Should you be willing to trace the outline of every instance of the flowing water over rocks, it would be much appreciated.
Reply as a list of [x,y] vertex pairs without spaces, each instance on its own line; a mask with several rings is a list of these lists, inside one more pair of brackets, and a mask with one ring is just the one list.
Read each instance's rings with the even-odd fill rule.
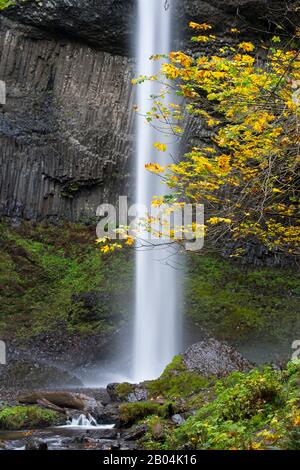
[[[0,394],[0,398],[6,400],[1,404],[10,409],[17,405],[25,408],[35,406],[42,410],[51,410],[59,414],[60,426],[45,427],[35,426],[19,430],[0,430],[0,449],[31,450],[96,449],[100,450],[135,449],[142,448],[142,442],[149,429],[147,424],[140,424],[142,418],[154,413],[163,416],[175,428],[182,425],[193,412],[180,397],[170,400],[165,393],[171,383],[175,384],[177,379],[180,392],[186,387],[186,380],[194,380],[195,390],[190,390],[189,393],[202,393],[204,401],[211,398],[211,379],[216,380],[229,374],[233,371],[246,372],[253,367],[240,353],[225,343],[212,339],[191,345],[183,354],[176,356],[174,364],[165,375],[154,381],[148,381],[137,384],[123,383],[113,383],[104,388],[79,388],[56,390],[32,390],[22,394],[16,393],[9,398]],[[159,437],[161,430],[158,426],[152,430]]]

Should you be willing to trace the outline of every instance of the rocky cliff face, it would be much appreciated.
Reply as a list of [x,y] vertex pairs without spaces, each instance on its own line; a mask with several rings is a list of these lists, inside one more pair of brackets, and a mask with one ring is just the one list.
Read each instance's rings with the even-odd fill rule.
[[[59,32],[82,41],[86,41],[99,49],[115,54],[129,55],[134,39],[134,25],[137,15],[137,0],[74,0],[43,0],[39,3],[35,0],[15,0],[16,6],[10,8],[3,13],[12,19],[53,32]],[[271,30],[277,23],[284,23],[286,27],[292,27],[296,24],[295,9],[300,0],[166,0],[166,6],[171,2],[175,22],[180,23],[180,31],[184,34],[191,35],[187,25],[190,20],[210,23],[214,25],[218,32],[225,31],[229,26],[237,25],[244,34],[258,34],[263,31]]]
[[132,67],[130,59],[95,50],[84,44],[48,35],[34,28],[22,27],[2,19],[0,37],[0,79],[6,82],[7,94],[7,104],[0,108],[0,177],[1,197],[0,210],[2,214],[31,219],[64,217],[74,220],[95,216],[96,206],[104,201],[114,201],[117,194],[126,194],[128,190],[130,161],[132,153],[133,114],[129,114],[134,102],[131,83]]
[[[31,219],[67,217],[73,221],[93,217],[98,204],[104,201],[115,201],[117,194],[128,194],[132,192],[133,182],[130,176],[134,136],[134,117],[131,111],[135,98],[130,82],[133,72],[133,63],[130,58],[136,12],[136,0],[44,0],[40,1],[15,1],[16,5],[4,11],[0,19],[0,80],[5,81],[7,88],[7,104],[0,106],[0,214]],[[175,0],[174,19],[179,23],[184,36],[190,34],[184,29],[189,20],[204,21],[214,24],[218,32],[225,32],[229,26],[238,26],[245,36],[260,34],[261,30],[272,32],[275,23],[284,21],[286,27],[292,27],[296,20],[293,12],[298,1],[236,0]]]

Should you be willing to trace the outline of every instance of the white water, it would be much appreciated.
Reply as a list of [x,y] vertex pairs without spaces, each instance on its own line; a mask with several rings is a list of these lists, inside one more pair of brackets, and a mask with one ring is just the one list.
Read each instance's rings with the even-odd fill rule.
[[[134,346],[134,369],[133,378],[135,382],[158,377],[180,348],[178,333],[180,329],[179,323],[180,297],[180,275],[174,268],[167,264],[170,260],[170,255],[174,255],[174,248],[159,245],[152,250],[138,250],[136,256],[136,294],[135,317]],[[138,25],[136,38],[137,46],[137,75],[155,75],[159,69],[160,63],[148,60],[152,54],[168,54],[171,50],[171,8],[165,10],[165,0],[138,0]],[[167,189],[161,182],[159,177],[151,174],[145,170],[145,163],[159,161],[165,164],[170,161],[168,156],[171,149],[174,153],[176,149],[168,144],[168,153],[160,154],[153,148],[154,142],[170,143],[171,139],[154,130],[146,124],[144,117],[137,117],[137,138],[136,161],[137,181],[136,202],[150,207],[153,196],[167,194]],[[151,81],[138,86],[137,104],[141,115],[145,114],[153,106],[149,95],[158,93],[161,86]],[[174,264],[174,256],[170,262]]]
[[69,427],[70,428],[91,429],[110,429],[114,428],[114,425],[99,425],[96,420],[92,415],[88,414],[89,415],[82,414],[81,415],[77,417],[73,417],[71,421],[70,419],[65,426],[60,426],[61,428],[65,428]]

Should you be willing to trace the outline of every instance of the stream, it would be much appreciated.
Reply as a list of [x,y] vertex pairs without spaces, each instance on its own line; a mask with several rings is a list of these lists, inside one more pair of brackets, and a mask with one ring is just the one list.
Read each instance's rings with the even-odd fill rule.
[[83,450],[94,449],[109,450],[112,448],[118,448],[120,435],[114,428],[114,425],[98,425],[92,416],[89,421],[84,415],[80,415],[79,418],[73,418],[72,421],[64,426],[22,431],[0,431],[0,450],[76,450],[80,449]]

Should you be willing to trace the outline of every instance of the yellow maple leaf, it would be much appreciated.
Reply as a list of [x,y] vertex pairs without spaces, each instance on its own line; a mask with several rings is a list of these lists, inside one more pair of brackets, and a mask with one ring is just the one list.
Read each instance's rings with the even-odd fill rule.
[[166,169],[157,163],[148,163],[150,164],[145,164],[145,169],[151,172],[156,174],[163,173],[165,170]]
[[194,22],[190,22],[189,25],[190,28],[200,30],[211,30],[212,28],[212,26],[206,23],[201,24]]
[[167,149],[167,145],[159,142],[155,142],[154,145],[154,149],[155,147],[158,151],[165,152]]
[[255,49],[254,45],[250,42],[243,42],[239,44],[239,48],[247,52],[251,52]]
[[106,243],[104,242],[108,241],[109,238],[107,237],[103,237],[105,238],[100,238],[96,240],[96,243],[99,244]]
[[125,244],[128,246],[133,246],[135,242],[134,238],[129,236],[126,241]]

